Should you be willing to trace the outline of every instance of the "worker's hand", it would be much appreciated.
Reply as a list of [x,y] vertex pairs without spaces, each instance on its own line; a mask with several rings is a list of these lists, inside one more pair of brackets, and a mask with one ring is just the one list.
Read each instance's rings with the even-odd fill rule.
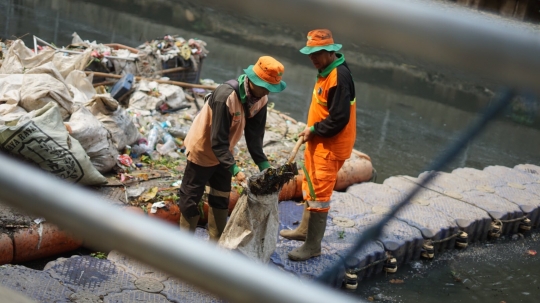
[[314,133],[312,133],[309,127],[307,127],[298,135],[301,136],[302,136],[304,140],[304,142],[306,142],[312,139],[314,135]]
[[236,181],[239,183],[240,183],[244,182],[246,178],[244,173],[242,172],[238,172],[235,177]]

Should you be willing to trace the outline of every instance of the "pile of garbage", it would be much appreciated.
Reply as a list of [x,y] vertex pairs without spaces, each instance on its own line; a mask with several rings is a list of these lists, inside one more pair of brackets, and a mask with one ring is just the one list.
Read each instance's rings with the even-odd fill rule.
[[[158,160],[163,154],[175,159],[182,158],[177,152],[188,129],[178,127],[169,122],[161,125],[154,116],[156,107],[160,102],[174,108],[189,108],[183,89],[178,86],[144,80],[133,84],[130,96],[134,107],[124,107],[111,94],[112,86],[96,86],[92,75],[84,71],[90,64],[98,62],[105,67],[111,63],[116,72],[126,72],[119,68],[118,62],[140,62],[132,51],[125,47],[116,49],[93,42],[83,41],[75,33],[73,43],[68,47],[60,49],[37,38],[44,46],[35,44],[33,49],[27,48],[22,40],[4,41],[0,45],[0,145],[2,150],[36,165],[67,181],[88,185],[98,185],[107,183],[105,173],[128,172],[137,166],[133,164],[132,157],[139,158],[144,155],[153,160]],[[175,51],[188,59],[197,56],[206,56],[205,43],[199,40],[189,42],[167,35],[163,41],[175,41],[174,45],[151,42],[140,46],[146,50],[146,56],[154,55],[161,60],[171,60]],[[152,76],[162,78],[157,72]]]
[[[146,42],[135,48],[116,43],[103,44],[93,41],[83,40],[74,32],[72,43],[61,51],[82,52],[90,51],[90,60],[86,69],[92,71],[110,73],[121,75],[131,74],[148,78],[160,78],[165,74],[170,80],[194,83],[198,83],[203,60],[209,53],[206,47],[206,42],[199,39],[185,39],[177,36],[167,35],[162,38]],[[35,37],[35,43],[40,42],[50,47],[54,47],[43,40]],[[36,48],[42,48],[38,44]]]
[[[152,73],[150,77],[138,77],[130,73],[124,74],[120,79],[106,77],[110,83],[96,82],[93,75],[97,72],[88,71],[88,67],[97,63],[109,68],[114,65],[114,72],[125,73],[126,69],[118,69],[118,62],[126,58],[135,58],[134,62],[141,62],[140,57],[133,56],[134,51],[126,46],[113,48],[95,42],[83,41],[75,33],[73,41],[68,47],[58,48],[37,38],[45,46],[35,45],[33,49],[26,47],[22,40],[6,41],[0,45],[2,52],[0,64],[0,145],[3,151],[32,163],[67,181],[87,185],[129,185],[138,181],[151,179],[159,171],[166,171],[171,180],[168,188],[178,188],[185,165],[183,141],[194,118],[203,104],[203,96],[217,86],[211,79],[200,80],[207,88],[186,88],[173,84],[159,72]],[[278,161],[286,159],[303,126],[292,119],[274,110],[271,103],[264,149],[271,163],[278,167]],[[162,40],[150,41],[136,48],[163,60],[171,60],[176,54],[188,58],[187,46],[191,53],[190,58],[207,55],[204,41],[167,36]],[[249,175],[257,173],[258,169],[249,156],[245,142],[241,140],[235,151],[239,166]],[[150,189],[140,193],[126,187],[130,197],[128,202],[134,205],[158,200],[159,194],[151,194]],[[139,70],[136,75],[142,75],[150,70],[143,71]],[[242,186],[236,185],[237,191],[242,192]],[[170,189],[170,196],[176,192]]]

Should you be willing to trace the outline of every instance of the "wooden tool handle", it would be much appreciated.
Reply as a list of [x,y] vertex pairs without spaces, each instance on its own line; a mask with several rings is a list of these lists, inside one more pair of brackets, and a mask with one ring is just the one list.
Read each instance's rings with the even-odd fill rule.
[[291,163],[293,162],[300,147],[304,142],[304,139],[302,135],[298,140],[295,146],[292,151],[292,154],[287,163]]

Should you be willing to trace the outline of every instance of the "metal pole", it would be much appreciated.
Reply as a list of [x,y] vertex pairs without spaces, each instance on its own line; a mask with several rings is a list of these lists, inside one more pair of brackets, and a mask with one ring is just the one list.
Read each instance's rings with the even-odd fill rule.
[[[429,61],[444,65],[452,69],[467,71],[501,84],[540,91],[540,41],[537,28],[519,26],[510,26],[510,21],[502,22],[493,17],[479,14],[463,8],[431,1],[409,0],[278,0],[198,0],[197,3],[238,14],[249,16],[274,23],[281,23],[297,29],[305,35],[309,30],[317,28],[328,28],[332,30],[337,42],[345,45],[344,51],[362,51],[363,46],[375,47],[407,54],[417,59]],[[304,37],[298,37],[302,44],[306,41]]]
[[[40,38],[35,36],[33,36],[34,44],[34,50],[37,54],[37,42],[40,42],[53,49],[57,52],[61,52],[78,55],[83,54],[83,52],[67,50],[68,49],[60,49]],[[136,59],[137,58],[129,57],[108,56],[104,56],[105,58],[120,59],[130,61],[135,61]]]
[[125,211],[106,202],[95,193],[81,187],[68,184],[45,172],[16,161],[0,153],[0,200],[9,205],[40,216],[81,237],[93,247],[101,249],[114,249],[140,260],[158,269],[172,274],[185,281],[193,284],[231,302],[359,302],[358,298],[354,298],[316,282],[303,281],[269,267],[254,262],[202,240],[198,239],[163,222]]

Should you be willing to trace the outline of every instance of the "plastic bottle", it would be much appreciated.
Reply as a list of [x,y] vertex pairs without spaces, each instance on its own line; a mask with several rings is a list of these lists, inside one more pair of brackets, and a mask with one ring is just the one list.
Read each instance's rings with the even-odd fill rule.
[[173,136],[167,132],[165,132],[163,136],[163,138],[164,144],[158,146],[156,149],[161,155],[165,155],[177,149],[176,144]]
[[137,158],[139,157],[148,151],[149,148],[148,147],[146,143],[142,143],[138,145],[135,145],[132,147],[131,154],[130,154],[132,158]]
[[160,131],[158,126],[156,125],[154,125],[150,131],[147,139],[148,143],[147,145],[148,151],[150,151],[154,150],[154,148],[157,142],[159,135]]
[[171,125],[170,121],[166,120],[168,121],[161,122],[160,125],[164,130],[165,130],[171,127]]
[[168,129],[168,132],[173,136],[180,139],[184,140],[189,130],[189,126],[180,126],[178,127],[172,127]]

